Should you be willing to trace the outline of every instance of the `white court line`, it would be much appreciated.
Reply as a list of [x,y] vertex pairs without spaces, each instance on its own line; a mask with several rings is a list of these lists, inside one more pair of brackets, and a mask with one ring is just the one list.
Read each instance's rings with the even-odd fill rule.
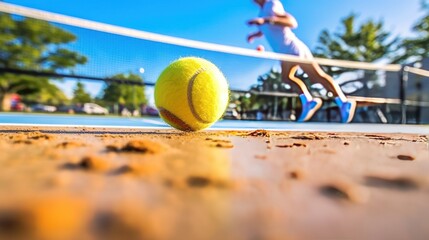
[[139,122],[148,123],[150,124],[162,126],[166,126],[166,123],[162,122],[164,121],[158,120],[160,121],[148,119],[142,118],[138,119],[130,118],[129,118],[127,119],[132,121]]
[[261,58],[294,62],[299,63],[311,63],[315,61],[322,65],[348,68],[372,70],[381,70],[397,72],[401,70],[401,65],[397,64],[383,64],[330,59],[314,58],[314,60],[305,59],[295,56],[265,51],[260,52],[256,50],[236,47],[199,41],[152,33],[134,29],[108,24],[93,21],[49,12],[7,3],[0,2],[0,11],[4,12],[47,21],[103,32],[140,39],[146,40],[199,49],[226,53]]
[[17,123],[0,123],[0,127],[47,127],[68,128],[100,128],[121,129],[171,129],[171,127],[165,126],[166,127],[140,126],[122,126],[102,125],[75,125],[55,124],[37,124]]
[[[294,132],[321,132],[366,133],[383,133],[406,134],[414,134],[429,135],[429,126],[423,125],[424,126],[416,125],[386,125],[380,126],[380,124],[336,124],[330,123],[326,124],[302,123],[292,123],[287,125],[283,128],[261,127],[248,127],[244,128],[228,127],[217,127],[215,126],[204,130],[201,132],[208,131],[253,131],[259,129],[263,129],[271,131]],[[150,130],[173,130],[173,128],[168,126],[159,126],[155,127],[151,126],[123,126],[101,125],[76,125],[52,124],[31,124],[9,123],[0,123],[0,127],[35,127],[66,128],[89,128],[102,129],[100,128],[109,129],[133,129]],[[326,127],[330,127],[327,130]]]

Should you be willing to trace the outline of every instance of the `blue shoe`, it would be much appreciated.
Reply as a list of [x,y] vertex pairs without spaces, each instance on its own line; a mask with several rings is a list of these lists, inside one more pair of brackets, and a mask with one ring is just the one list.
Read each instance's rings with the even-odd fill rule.
[[335,97],[335,102],[338,106],[340,110],[341,118],[341,122],[344,123],[348,123],[352,121],[356,108],[356,103],[357,102],[348,100],[349,101],[343,102],[339,97]]
[[301,94],[299,95],[302,105],[302,112],[300,116],[297,120],[298,122],[302,122],[310,120],[311,118],[315,113],[322,105],[322,100],[318,98],[313,98],[312,100],[308,101],[307,97],[303,94]]

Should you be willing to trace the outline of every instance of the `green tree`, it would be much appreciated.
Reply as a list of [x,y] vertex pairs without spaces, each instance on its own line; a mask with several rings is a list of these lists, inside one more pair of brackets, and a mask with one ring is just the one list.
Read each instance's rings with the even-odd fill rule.
[[[120,104],[126,107],[131,110],[138,109],[141,104],[147,104],[146,96],[144,90],[144,86],[125,84],[113,82],[114,83],[107,83],[102,95],[101,100],[109,105]],[[109,78],[116,79],[132,81],[140,84],[144,82],[142,77],[139,75],[131,73],[126,74],[117,74]]]
[[76,104],[82,104],[90,102],[92,102],[92,99],[89,93],[85,91],[85,85],[79,81],[80,82],[77,82],[76,86],[73,92],[73,97],[72,102]]
[[403,52],[399,57],[395,58],[393,62],[402,63],[408,63],[416,61],[420,61],[424,58],[429,58],[429,1],[422,1],[421,4],[422,10],[425,10],[425,15],[417,21],[417,23],[413,26],[412,30],[416,35],[413,37],[404,39],[401,45]]
[[33,92],[28,94],[24,93],[22,95],[23,102],[28,103],[41,103],[51,105],[57,105],[66,104],[70,101],[69,100],[62,90],[60,89],[55,85],[51,83],[50,83],[42,87],[39,92]]
[[251,95],[249,99],[244,98],[244,104],[245,110],[253,110],[257,109],[265,111],[272,117],[278,117],[278,111],[282,104],[284,99],[280,98],[281,97],[267,95],[266,93],[279,92],[289,92],[289,86],[281,81],[281,73],[272,68],[270,71],[258,77],[257,81],[258,83],[250,88]]
[[[391,58],[395,51],[398,47],[399,39],[398,37],[392,37],[392,35],[389,31],[385,30],[383,21],[377,21],[369,20],[359,25],[356,22],[357,17],[354,13],[342,19],[340,29],[332,33],[327,30],[323,30],[319,36],[318,44],[315,49],[315,56],[324,58],[368,62],[374,62],[386,58]],[[325,69],[330,75],[334,75],[349,71],[349,69],[342,69],[330,67]]]
[[[0,13],[0,68],[31,70],[53,72],[70,69],[77,65],[86,63],[87,58],[75,52],[67,49],[66,45],[75,41],[77,36],[47,22],[30,18],[16,17],[12,17],[10,14]],[[6,73],[0,73],[0,110],[3,110],[6,105],[5,100],[9,95],[14,93],[23,94],[31,94],[36,95],[42,93],[42,89],[50,85],[49,78],[46,77],[22,75]]]

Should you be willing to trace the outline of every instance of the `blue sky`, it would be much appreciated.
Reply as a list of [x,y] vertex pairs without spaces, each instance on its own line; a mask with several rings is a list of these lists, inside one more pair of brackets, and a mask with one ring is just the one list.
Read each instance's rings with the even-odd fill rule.
[[[254,49],[257,45],[262,44],[269,48],[264,39],[248,44],[245,40],[248,33],[257,29],[247,26],[245,21],[258,15],[258,7],[250,0],[182,1],[173,0],[155,1],[144,0],[102,1],[78,0],[7,0],[6,2],[82,18],[156,33],[209,42]],[[95,34],[96,37],[87,37],[87,42],[91,39],[97,39],[98,50],[76,44],[74,48],[83,51],[90,59],[89,65],[81,69],[82,72],[97,72],[96,68],[107,68],[116,71],[129,71],[134,72],[140,66],[146,69],[144,76],[147,82],[154,82],[157,76],[165,65],[178,57],[186,55],[199,55],[215,62],[224,72],[230,82],[231,87],[245,89],[256,81],[256,76],[269,70],[276,63],[268,60],[250,59],[213,53],[204,53],[190,49],[177,48],[148,43],[151,49],[157,47],[165,50],[140,55],[126,52],[142,51],[139,47],[138,42],[127,40],[127,47],[122,46],[122,40],[109,39],[114,42],[110,44],[104,35]],[[320,32],[324,29],[334,31],[339,25],[341,19],[352,12],[358,14],[360,20],[384,20],[387,30],[402,36],[409,36],[411,27],[422,14],[420,10],[419,0],[281,0],[286,10],[294,15],[299,23],[299,28],[294,31],[312,50],[315,46]],[[94,96],[100,91],[101,85],[97,83],[88,83],[87,87]],[[66,81],[61,87],[69,94],[75,83],[74,81]]]

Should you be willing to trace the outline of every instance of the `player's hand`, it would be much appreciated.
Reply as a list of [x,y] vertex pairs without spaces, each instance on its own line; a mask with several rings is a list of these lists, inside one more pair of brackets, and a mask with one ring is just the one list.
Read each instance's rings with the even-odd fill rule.
[[262,36],[264,34],[260,31],[253,33],[248,35],[247,37],[247,41],[250,43],[253,42],[254,39]]
[[259,26],[264,24],[265,23],[265,19],[263,18],[255,18],[250,20],[246,23],[249,25],[255,25]]
[[256,37],[254,34],[251,34],[247,36],[247,41],[248,43],[252,43]]

